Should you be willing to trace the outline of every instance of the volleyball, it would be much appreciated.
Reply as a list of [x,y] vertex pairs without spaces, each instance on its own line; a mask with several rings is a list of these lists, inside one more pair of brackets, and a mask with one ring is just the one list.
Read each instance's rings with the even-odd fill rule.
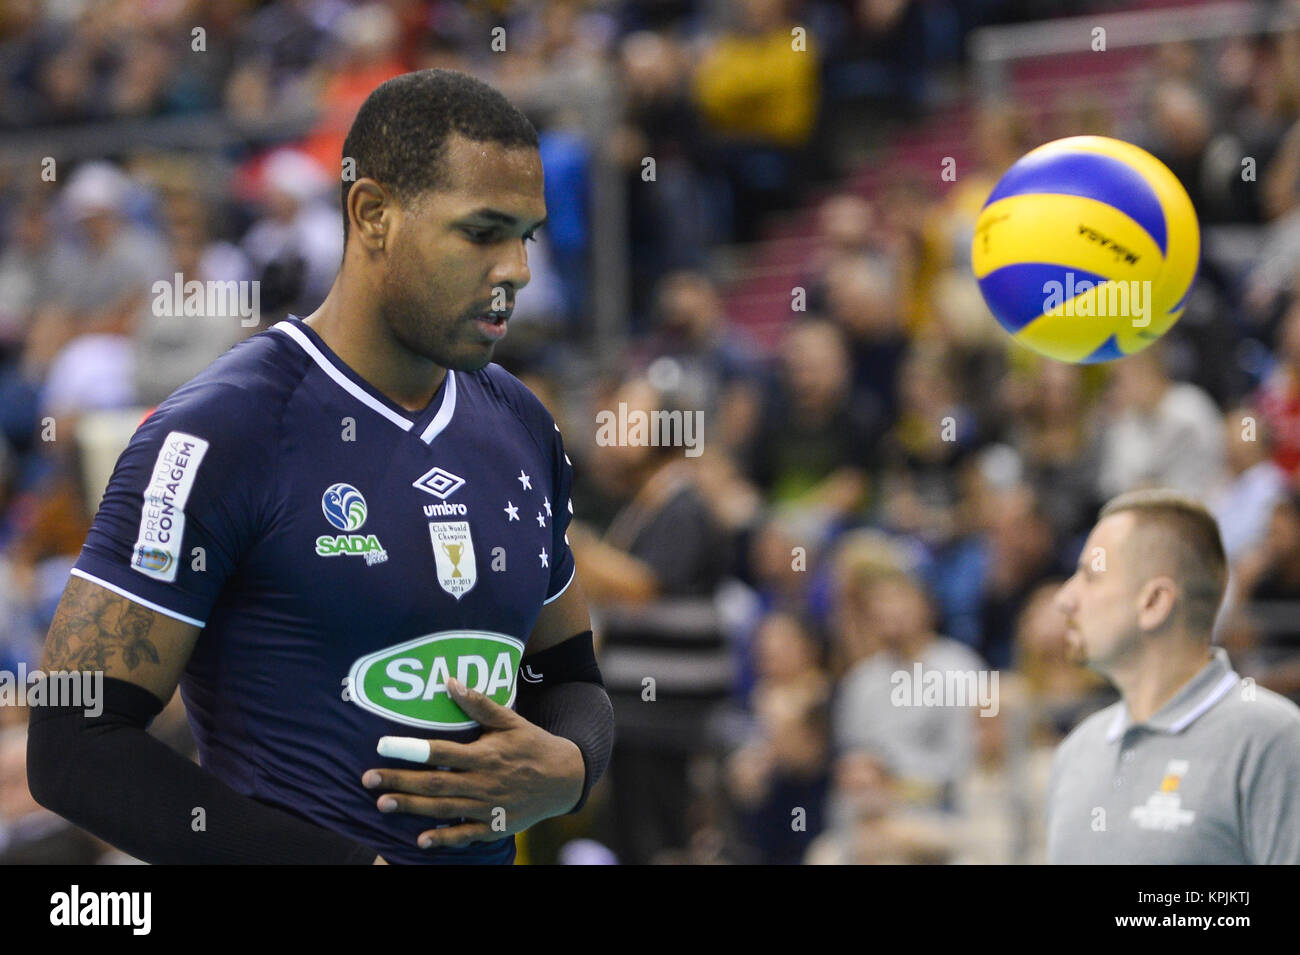
[[1133,144],[1102,136],[1076,136],[1049,142],[1029,152],[1009,168],[989,195],[976,221],[971,262],[983,296],[994,316],[1016,341],[1045,356],[1072,363],[1105,362],[1141,351],[1173,327],[1185,308],[1199,262],[1199,225],[1191,200],[1176,176],[1157,158]]

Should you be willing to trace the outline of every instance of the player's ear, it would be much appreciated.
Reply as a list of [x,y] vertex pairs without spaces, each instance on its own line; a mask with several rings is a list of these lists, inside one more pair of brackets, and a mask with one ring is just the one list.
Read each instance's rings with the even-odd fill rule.
[[347,201],[351,231],[363,245],[370,249],[380,250],[385,247],[393,205],[391,194],[380,183],[368,178],[361,178],[355,182],[349,191]]

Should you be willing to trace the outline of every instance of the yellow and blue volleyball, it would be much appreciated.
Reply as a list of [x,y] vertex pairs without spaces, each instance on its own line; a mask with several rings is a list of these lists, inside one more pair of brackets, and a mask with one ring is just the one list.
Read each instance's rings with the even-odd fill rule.
[[991,192],[977,219],[972,250],[973,270],[984,298],[997,320],[1018,342],[1047,357],[1074,363],[1104,362],[1139,352],[1163,335],[1182,315],[1197,271],[1200,249],[1199,225],[1191,200],[1174,174],[1154,156],[1131,143],[1100,136],[1076,136],[1050,142],[1031,151],[1010,167]]

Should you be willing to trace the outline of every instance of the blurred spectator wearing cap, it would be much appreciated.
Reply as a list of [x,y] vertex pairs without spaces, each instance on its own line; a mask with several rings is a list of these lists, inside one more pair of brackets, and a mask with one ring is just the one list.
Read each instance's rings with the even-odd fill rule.
[[128,219],[128,204],[139,187],[114,165],[95,161],[77,169],[61,196],[68,215],[76,223],[77,239],[68,274],[57,278],[62,292],[56,302],[38,312],[30,333],[24,358],[24,372],[30,379],[45,379],[40,412],[57,417],[89,410],[127,407],[137,401],[133,390],[134,362],[130,339],[138,315],[147,304],[153,280],[165,278],[166,253],[156,237]]
[[137,186],[114,164],[96,161],[77,168],[60,196],[64,213],[73,224],[75,241],[65,274],[53,275],[60,293],[50,307],[39,311],[28,342],[27,363],[32,371],[44,368],[59,348],[75,335],[96,333],[120,335],[128,333],[137,311],[147,298],[152,281],[160,276],[162,249],[156,237],[133,222],[128,215],[128,205]]
[[[238,313],[237,303],[229,302],[236,307],[227,314],[203,314],[195,317],[164,314],[153,308],[143,309],[135,327],[135,391],[140,404],[155,406],[244,337],[258,330],[256,326],[243,324],[250,319]],[[198,184],[190,181],[188,190],[170,189],[165,194],[163,206],[164,234],[167,242],[171,275],[180,274],[182,282],[221,283],[223,287],[238,288],[228,284],[250,282],[254,276],[247,258],[236,245],[211,237],[210,207],[199,195]]]
[[336,206],[331,203],[334,180],[311,158],[293,149],[279,149],[267,157],[261,169],[263,215],[243,237],[241,245],[261,283],[261,303],[269,323],[285,312],[306,316],[322,302],[332,285],[343,253],[343,239]]
[[832,727],[837,752],[863,748],[880,754],[891,772],[900,778],[919,802],[941,807],[950,800],[952,788],[969,770],[975,755],[974,708],[952,706],[895,706],[891,700],[895,687],[893,675],[901,671],[910,675],[918,662],[925,671],[981,671],[986,664],[968,648],[933,631],[934,612],[924,585],[906,572],[878,576],[871,584],[868,598],[878,650],[847,673],[837,693]]
[[1204,498],[1223,479],[1226,458],[1220,412],[1206,391],[1191,383],[1171,381],[1164,367],[1165,345],[1159,342],[1113,363],[1112,379],[1103,412],[1102,441],[1097,493],[1103,500],[1141,486],[1165,486]]

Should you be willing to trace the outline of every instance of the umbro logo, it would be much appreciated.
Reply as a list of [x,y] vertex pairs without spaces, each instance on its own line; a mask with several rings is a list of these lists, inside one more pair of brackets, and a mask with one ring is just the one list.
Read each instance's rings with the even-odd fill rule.
[[465,479],[455,475],[439,467],[435,467],[413,482],[413,486],[419,489],[431,494],[440,500],[444,500],[466,483]]

